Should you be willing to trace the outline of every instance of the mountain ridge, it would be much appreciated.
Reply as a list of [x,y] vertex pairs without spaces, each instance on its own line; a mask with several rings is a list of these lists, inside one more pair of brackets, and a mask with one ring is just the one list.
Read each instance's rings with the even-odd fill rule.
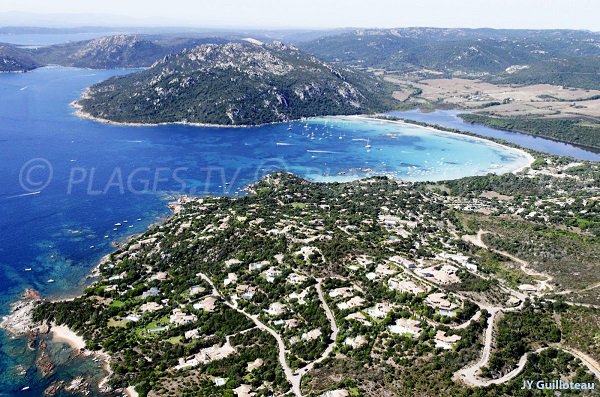
[[223,44],[205,44],[159,59],[149,69],[129,75],[112,78],[91,87],[77,103],[83,113],[95,118],[116,122],[150,124],[180,122],[225,125],[253,125],[284,121],[314,116],[367,113],[384,110],[392,104],[384,96],[386,83],[362,73],[332,66],[304,53],[295,47],[276,42],[268,44],[248,40]]

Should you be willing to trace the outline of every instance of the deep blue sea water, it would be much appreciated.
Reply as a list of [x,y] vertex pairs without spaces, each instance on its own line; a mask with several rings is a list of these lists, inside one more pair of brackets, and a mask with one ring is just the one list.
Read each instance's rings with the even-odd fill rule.
[[[111,243],[145,230],[148,225],[169,214],[166,205],[176,194],[217,195],[237,195],[246,186],[274,170],[285,170],[316,181],[348,180],[373,175],[388,175],[407,180],[435,180],[514,170],[528,160],[517,151],[478,139],[410,125],[343,117],[317,119],[249,128],[213,128],[176,125],[149,127],[116,126],[76,118],[69,104],[85,87],[113,75],[131,72],[126,70],[96,71],[66,68],[44,68],[25,74],[1,74],[0,82],[0,314],[7,313],[10,303],[27,287],[33,287],[48,298],[76,294],[85,286],[85,276],[99,259],[113,249]],[[0,395],[39,395],[53,379],[72,378],[76,373],[102,375],[91,360],[66,360],[69,352],[63,345],[51,345],[57,360],[62,363],[53,377],[43,380],[32,370],[20,376],[15,369],[18,364],[31,369],[35,358],[22,340],[12,340],[0,333]],[[27,393],[18,392],[26,384],[33,388]]]

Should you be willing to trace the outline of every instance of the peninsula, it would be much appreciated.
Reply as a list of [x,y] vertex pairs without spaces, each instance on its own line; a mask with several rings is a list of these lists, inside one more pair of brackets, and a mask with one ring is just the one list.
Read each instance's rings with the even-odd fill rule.
[[[313,184],[288,174],[273,174],[249,188],[247,197],[180,198],[174,216],[127,243],[100,263],[100,279],[73,301],[36,303],[31,310],[35,324],[63,324],[86,341],[86,349],[109,353],[112,372],[109,384],[115,389],[133,387],[142,396],[175,396],[184,394],[225,395],[230,392],[304,396],[328,392],[340,396],[390,392],[408,396],[430,394],[432,385],[444,395],[476,396],[482,386],[488,395],[514,394],[529,377],[566,378],[573,382],[589,384],[598,381],[599,346],[589,343],[597,329],[600,307],[596,291],[600,283],[596,269],[600,246],[596,236],[599,222],[577,223],[582,211],[587,211],[587,219],[598,219],[598,165],[539,155],[532,166],[517,174],[494,175],[434,183],[402,183],[381,177],[341,184]],[[397,374],[385,382],[384,373]],[[570,200],[575,191],[580,199]]]
[[246,41],[223,44],[206,44],[160,59],[149,69],[121,77],[115,77],[90,87],[76,104],[81,114],[95,119],[121,123],[153,124],[166,123],[186,123],[228,125],[254,125],[291,120],[310,116],[363,114],[391,109],[394,101],[386,90],[388,83],[361,72],[335,67],[306,54],[294,47],[277,42],[269,44],[250,39]]

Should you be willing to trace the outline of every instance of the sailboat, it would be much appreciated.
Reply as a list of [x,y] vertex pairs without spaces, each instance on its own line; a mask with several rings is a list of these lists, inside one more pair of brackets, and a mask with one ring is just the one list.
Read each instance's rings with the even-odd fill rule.
[[365,148],[370,149],[372,146],[371,147],[370,142],[368,138],[367,141],[367,145],[366,143]]

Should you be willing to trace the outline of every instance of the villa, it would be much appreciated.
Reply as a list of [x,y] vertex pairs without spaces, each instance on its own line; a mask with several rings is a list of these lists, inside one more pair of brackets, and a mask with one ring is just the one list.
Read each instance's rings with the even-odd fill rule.
[[390,331],[395,334],[409,334],[414,337],[418,337],[420,335],[421,331],[420,325],[420,321],[409,319],[397,319],[394,325],[391,325],[388,327]]
[[445,331],[438,330],[435,336],[435,341],[436,347],[442,348],[447,350],[451,349],[454,344],[461,340],[461,336],[457,335],[452,335],[448,336]]
[[181,309],[177,308],[178,309],[174,309],[172,314],[170,315],[169,320],[170,318],[170,323],[178,325],[183,325],[197,321],[197,316],[192,314],[188,314],[181,311]]

